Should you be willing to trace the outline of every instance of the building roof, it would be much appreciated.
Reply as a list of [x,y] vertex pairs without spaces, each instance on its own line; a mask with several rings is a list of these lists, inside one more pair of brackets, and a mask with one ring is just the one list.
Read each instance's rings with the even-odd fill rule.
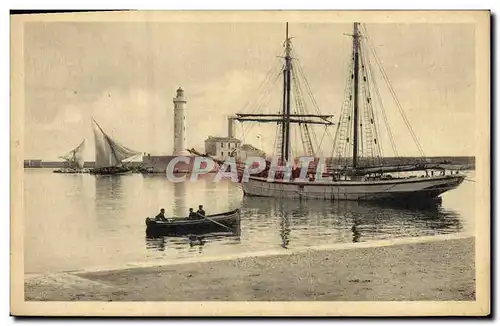
[[207,142],[218,142],[235,143],[241,143],[241,140],[235,138],[227,137],[216,137],[210,136],[204,141]]
[[250,144],[243,144],[242,146],[241,144],[240,150],[245,151],[253,151],[258,152],[264,154],[266,153],[263,150],[259,149],[254,146]]

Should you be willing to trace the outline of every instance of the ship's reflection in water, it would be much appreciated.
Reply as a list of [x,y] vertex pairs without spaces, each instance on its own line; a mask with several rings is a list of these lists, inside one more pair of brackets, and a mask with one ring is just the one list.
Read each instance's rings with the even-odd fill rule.
[[282,216],[280,223],[280,235],[282,240],[282,244],[280,245],[284,248],[287,248],[289,244],[289,238],[291,230],[290,225],[290,216],[289,216],[285,214],[285,215]]
[[435,201],[409,205],[402,205],[390,204],[340,201],[336,202],[312,201],[278,200],[263,198],[245,198],[243,214],[245,218],[242,222],[243,228],[247,228],[249,233],[256,233],[276,226],[281,239],[281,246],[286,248],[292,246],[305,246],[332,243],[359,242],[402,237],[424,236],[449,233],[462,232],[463,228],[459,214],[453,211],[444,209],[439,201]]

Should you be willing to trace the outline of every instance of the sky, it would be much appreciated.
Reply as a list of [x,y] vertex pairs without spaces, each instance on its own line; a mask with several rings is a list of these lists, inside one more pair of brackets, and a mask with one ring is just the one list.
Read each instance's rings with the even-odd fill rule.
[[[204,149],[204,140],[209,136],[227,136],[227,116],[257,107],[260,86],[269,70],[280,63],[286,24],[268,23],[92,22],[27,22],[25,26],[23,47],[25,82],[25,131],[24,154],[26,159],[54,160],[79,144],[83,139],[87,140],[86,160],[94,160],[94,141],[91,122],[91,116],[114,138],[127,147],[154,155],[171,154],[173,147],[173,98],[179,85],[184,89],[187,100],[187,142],[189,148]],[[408,119],[427,156],[474,155],[475,111],[475,58],[474,25],[463,23],[432,24],[428,23],[396,24],[366,24],[368,33]],[[351,52],[351,24],[294,23],[289,26],[295,52],[322,114],[334,114],[334,122],[339,117],[344,97],[344,89]],[[388,92],[381,89],[381,95],[388,99],[385,105],[400,155],[417,156],[418,152]],[[237,123],[236,136],[268,152],[273,150],[275,128],[269,125],[243,127]],[[279,113],[282,86],[279,78],[267,103],[258,113]],[[314,128],[329,154],[332,141],[321,128]],[[382,137],[387,156],[391,156],[388,137]],[[335,126],[329,133],[335,134]]]

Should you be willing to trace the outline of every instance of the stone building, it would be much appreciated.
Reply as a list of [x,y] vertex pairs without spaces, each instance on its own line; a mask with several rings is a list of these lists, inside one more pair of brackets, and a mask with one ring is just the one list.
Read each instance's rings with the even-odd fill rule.
[[237,139],[233,137],[219,137],[209,136],[205,141],[205,152],[209,155],[220,160],[224,160],[230,157],[238,157],[240,152],[241,140]]

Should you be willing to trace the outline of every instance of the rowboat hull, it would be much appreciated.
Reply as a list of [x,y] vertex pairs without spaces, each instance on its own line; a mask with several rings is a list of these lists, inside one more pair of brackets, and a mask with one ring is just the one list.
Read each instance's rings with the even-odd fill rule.
[[175,218],[168,222],[164,222],[154,221],[154,218],[146,218],[146,233],[150,235],[154,234],[171,235],[196,234],[201,234],[210,232],[223,231],[227,232],[232,231],[236,234],[239,227],[240,211],[241,210],[237,209],[232,211],[214,215],[207,215],[208,219],[197,219]]
[[241,184],[245,195],[250,196],[275,197],[281,198],[304,199],[339,200],[369,201],[388,200],[397,200],[414,201],[431,199],[439,197],[444,192],[454,189],[460,185],[466,177],[462,175],[448,175],[444,176],[437,176],[406,179],[400,179],[369,181],[325,181],[309,182],[277,181],[269,182],[264,178],[251,177],[248,181]]

